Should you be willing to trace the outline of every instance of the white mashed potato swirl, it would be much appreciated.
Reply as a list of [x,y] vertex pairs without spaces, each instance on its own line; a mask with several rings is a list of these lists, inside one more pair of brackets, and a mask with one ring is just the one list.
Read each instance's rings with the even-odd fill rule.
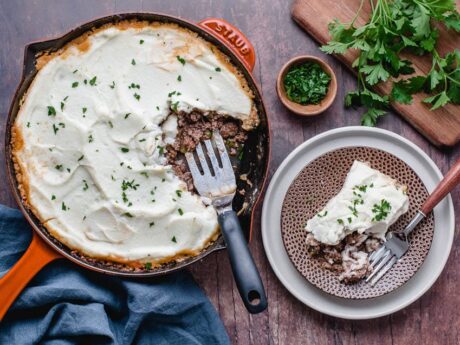
[[18,176],[23,194],[26,201],[52,234],[70,247],[90,256],[122,262],[165,262],[183,254],[197,254],[216,235],[218,226],[214,208],[204,205],[200,197],[187,191],[185,185],[166,164],[165,145],[173,142],[177,131],[177,119],[170,110],[188,112],[195,108],[204,111],[213,111],[234,117],[248,123],[253,115],[253,101],[233,68],[204,41],[191,32],[169,24],[145,25],[121,28],[114,26],[104,28],[89,35],[83,45],[70,45],[47,61],[40,69],[27,93],[15,123],[13,144]]

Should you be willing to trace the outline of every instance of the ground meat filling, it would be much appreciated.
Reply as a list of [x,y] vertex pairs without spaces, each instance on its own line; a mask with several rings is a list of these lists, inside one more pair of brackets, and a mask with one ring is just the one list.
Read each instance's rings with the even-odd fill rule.
[[240,120],[214,113],[207,113],[206,115],[199,111],[195,110],[189,113],[181,112],[177,114],[178,118],[178,131],[174,144],[166,146],[166,155],[168,162],[173,168],[177,176],[186,182],[189,191],[194,191],[193,180],[188,168],[184,155],[185,153],[194,151],[196,146],[202,141],[207,139],[211,139],[213,130],[218,129],[225,142],[229,155],[233,156],[237,156],[242,149],[247,137],[247,132],[242,129]]
[[371,272],[368,259],[368,255],[373,251],[381,244],[380,240],[364,234],[354,233],[347,236],[338,244],[333,246],[323,244],[317,241],[311,233],[308,233],[306,239],[307,251],[310,256],[318,260],[322,269],[327,269],[339,275],[339,280],[347,284],[357,283]]

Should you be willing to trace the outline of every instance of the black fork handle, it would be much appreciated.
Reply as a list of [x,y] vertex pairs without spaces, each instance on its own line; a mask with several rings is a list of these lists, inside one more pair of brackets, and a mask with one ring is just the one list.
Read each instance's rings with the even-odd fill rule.
[[239,222],[237,214],[232,209],[219,214],[218,221],[226,244],[234,278],[243,301],[248,311],[253,314],[259,313],[263,311],[267,308],[267,300],[263,284],[258,271],[248,247]]

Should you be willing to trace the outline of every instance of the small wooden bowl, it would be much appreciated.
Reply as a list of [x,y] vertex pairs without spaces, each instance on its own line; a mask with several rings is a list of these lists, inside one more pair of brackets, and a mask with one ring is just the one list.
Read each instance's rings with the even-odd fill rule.
[[[302,55],[294,58],[287,62],[281,69],[278,75],[277,82],[277,93],[282,103],[291,111],[299,115],[306,116],[312,116],[324,112],[333,102],[337,93],[337,82],[335,74],[331,67],[324,61],[314,56]],[[306,62],[317,62],[321,67],[331,78],[327,94],[322,101],[318,104],[301,105],[292,101],[287,97],[284,85],[284,80],[285,76],[291,67],[305,63]]]

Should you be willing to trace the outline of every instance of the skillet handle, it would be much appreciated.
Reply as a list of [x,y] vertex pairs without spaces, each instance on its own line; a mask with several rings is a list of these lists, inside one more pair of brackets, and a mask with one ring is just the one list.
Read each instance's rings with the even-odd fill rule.
[[263,284],[256,266],[250,252],[245,239],[239,222],[238,217],[234,211],[230,210],[218,215],[218,220],[226,245],[235,281],[242,299],[248,311],[253,314],[259,313],[267,308],[267,300]]
[[19,260],[0,280],[0,322],[16,298],[27,284],[44,266],[53,261],[62,257],[45,243],[34,231],[30,245],[24,254]]
[[219,39],[231,50],[236,54],[248,70],[252,71],[255,65],[256,57],[254,47],[241,31],[223,19],[215,18],[208,18],[199,22],[198,25]]

